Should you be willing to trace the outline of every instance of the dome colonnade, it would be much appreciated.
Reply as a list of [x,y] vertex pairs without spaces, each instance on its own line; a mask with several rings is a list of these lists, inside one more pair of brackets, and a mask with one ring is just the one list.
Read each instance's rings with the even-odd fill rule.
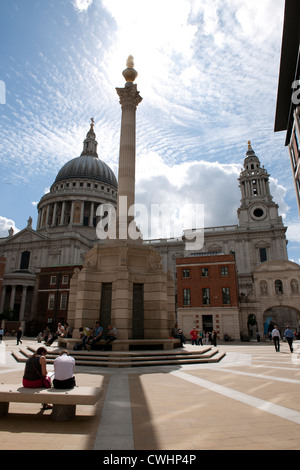
[[105,203],[110,203],[116,206],[117,196],[117,181],[113,172],[107,164],[98,158],[96,137],[94,132],[92,119],[91,127],[84,141],[83,150],[80,156],[68,161],[61,169],[52,185],[49,193],[42,197],[38,205],[38,213],[37,230],[42,231],[46,230],[50,227],[61,227],[72,226],[92,228],[91,236],[95,238],[95,229],[97,221],[96,215],[99,205]]

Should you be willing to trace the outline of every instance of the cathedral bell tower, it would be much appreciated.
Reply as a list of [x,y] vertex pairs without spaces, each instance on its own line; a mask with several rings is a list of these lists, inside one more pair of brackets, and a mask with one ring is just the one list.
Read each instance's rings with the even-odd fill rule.
[[250,229],[261,229],[277,227],[283,227],[282,219],[278,214],[278,205],[274,202],[270,192],[269,181],[269,175],[266,169],[261,166],[259,159],[256,155],[249,140],[248,148],[244,162],[244,167],[241,171],[239,179],[239,184],[242,196],[241,201],[241,205],[237,212],[238,214],[239,224],[241,228]]

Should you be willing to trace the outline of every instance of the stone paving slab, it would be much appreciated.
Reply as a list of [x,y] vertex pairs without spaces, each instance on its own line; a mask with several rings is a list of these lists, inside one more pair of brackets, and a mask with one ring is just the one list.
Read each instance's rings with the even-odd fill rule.
[[[59,423],[49,420],[50,411],[41,412],[39,404],[11,403],[9,415],[0,419],[0,450],[72,450],[127,451],[136,452],[144,450],[159,451],[245,450],[298,450],[300,446],[300,403],[299,399],[300,367],[296,356],[289,354],[288,344],[281,344],[281,353],[276,353],[272,343],[251,343],[244,343],[218,345],[219,349],[227,353],[220,363],[212,364],[189,365],[177,367],[170,366],[111,369],[88,366],[76,366],[76,380],[79,385],[98,386],[103,382],[104,394],[97,406],[78,406],[75,420]],[[13,359],[10,352],[17,348],[14,338],[5,338],[0,347],[0,383],[21,383],[24,367]],[[31,339],[24,338],[22,348],[28,345],[38,348],[39,344]],[[198,347],[187,345],[191,350]],[[48,370],[54,369],[49,365]]]

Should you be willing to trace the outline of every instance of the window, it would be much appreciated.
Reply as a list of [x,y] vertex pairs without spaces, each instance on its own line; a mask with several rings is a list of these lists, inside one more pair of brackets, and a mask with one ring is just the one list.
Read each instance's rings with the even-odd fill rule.
[[49,310],[53,310],[54,308],[55,298],[55,294],[49,294],[48,301],[48,308]]
[[57,280],[56,276],[51,276],[50,279],[50,285],[56,285],[56,280]]
[[222,292],[223,304],[227,305],[230,304],[230,288],[226,287],[224,288],[222,288]]
[[68,284],[69,278],[69,276],[67,275],[63,275],[62,280],[62,284]]
[[183,289],[183,305],[185,305],[186,306],[191,304],[191,298],[190,289]]
[[226,266],[222,266],[221,269],[221,276],[228,276],[228,267]]
[[27,269],[29,268],[30,252],[28,251],[24,251],[23,253],[22,251],[20,265],[20,269]]
[[256,180],[254,180],[252,181],[253,189],[253,195],[257,195],[258,194],[257,191],[257,184]]
[[208,288],[203,288],[202,291],[202,299],[203,305],[209,305],[210,303],[210,289]]
[[203,268],[201,270],[201,276],[204,277],[208,277],[209,275],[209,271],[207,267]]
[[183,278],[189,278],[190,276],[190,270],[188,269],[183,269],[182,276],[183,274]]
[[62,293],[60,297],[60,308],[61,310],[65,310],[67,307],[67,293]]
[[296,171],[297,166],[297,162],[295,157],[295,153],[292,145],[290,145],[289,148],[291,157],[292,165],[294,172]]
[[275,283],[275,290],[276,294],[283,294],[283,285],[281,280],[276,280]]
[[267,261],[267,249],[265,248],[260,248],[259,250],[260,262],[264,262]]

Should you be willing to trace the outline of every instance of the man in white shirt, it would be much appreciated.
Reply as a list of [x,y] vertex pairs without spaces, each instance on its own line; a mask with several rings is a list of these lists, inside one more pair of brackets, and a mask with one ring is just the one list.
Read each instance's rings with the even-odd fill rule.
[[74,375],[75,365],[75,359],[69,355],[68,351],[61,351],[60,355],[54,361],[54,377],[53,384],[54,388],[65,389],[73,388],[76,384]]
[[280,352],[280,334],[278,329],[277,326],[275,326],[272,332],[272,337],[275,347],[276,352]]

